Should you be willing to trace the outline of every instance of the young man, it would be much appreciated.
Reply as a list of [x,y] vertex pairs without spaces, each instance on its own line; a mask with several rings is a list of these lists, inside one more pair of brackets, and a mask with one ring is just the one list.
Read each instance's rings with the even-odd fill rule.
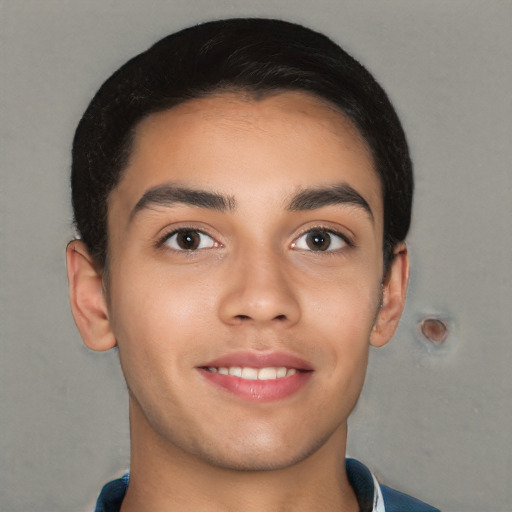
[[98,351],[117,346],[130,397],[131,457],[130,475],[106,485],[97,501],[97,512],[248,511],[433,511],[432,507],[379,484],[368,470],[355,460],[345,460],[347,421],[362,389],[370,345],[382,346],[392,338],[403,309],[408,278],[408,255],[404,240],[409,227],[413,182],[407,145],[400,123],[383,90],[365,69],[326,37],[285,21],[250,19],[212,22],[171,35],[127,63],[101,87],[78,126],[73,147],[72,188],[76,225],[81,237],[67,246],[71,303],[75,320],[87,346]]

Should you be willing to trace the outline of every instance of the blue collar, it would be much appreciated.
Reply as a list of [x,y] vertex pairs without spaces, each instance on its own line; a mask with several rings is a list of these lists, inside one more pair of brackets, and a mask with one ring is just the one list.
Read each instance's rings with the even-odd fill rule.
[[[385,486],[379,486],[369,469],[357,460],[348,458],[346,462],[347,475],[350,483],[354,490],[359,504],[360,512],[375,512],[379,511],[388,512],[440,512],[440,511],[418,500]],[[128,472],[120,478],[106,484],[101,491],[96,504],[95,512],[119,512],[129,484],[129,474]]]

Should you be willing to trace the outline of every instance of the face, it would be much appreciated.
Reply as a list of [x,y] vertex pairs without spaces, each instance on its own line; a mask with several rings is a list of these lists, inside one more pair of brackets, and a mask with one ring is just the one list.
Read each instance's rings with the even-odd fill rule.
[[226,93],[188,102],[165,112],[152,115],[137,128],[131,159],[120,182],[109,198],[109,322],[118,344],[121,362],[130,392],[133,432],[144,432],[165,447],[219,466],[240,469],[279,468],[308,457],[327,443],[345,437],[347,417],[355,405],[363,383],[371,335],[382,295],[383,210],[380,186],[369,151],[358,132],[342,115],[315,99],[300,93],[286,92],[257,101]]

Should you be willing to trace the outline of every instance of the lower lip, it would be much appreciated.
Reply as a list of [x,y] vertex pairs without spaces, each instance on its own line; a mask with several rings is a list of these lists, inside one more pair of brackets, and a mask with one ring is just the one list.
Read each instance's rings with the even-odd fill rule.
[[252,401],[268,402],[283,399],[297,392],[307,383],[313,372],[311,371],[298,371],[293,375],[286,377],[268,380],[250,380],[239,377],[210,372],[202,367],[198,369],[207,381],[245,400]]

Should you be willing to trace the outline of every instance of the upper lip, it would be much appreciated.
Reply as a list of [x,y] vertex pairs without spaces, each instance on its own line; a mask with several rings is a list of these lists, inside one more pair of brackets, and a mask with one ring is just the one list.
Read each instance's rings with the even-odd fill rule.
[[274,351],[268,352],[243,351],[227,354],[201,365],[203,367],[249,367],[258,369],[268,367],[280,367],[293,368],[300,370],[310,371],[314,369],[308,362],[301,358],[290,353]]

